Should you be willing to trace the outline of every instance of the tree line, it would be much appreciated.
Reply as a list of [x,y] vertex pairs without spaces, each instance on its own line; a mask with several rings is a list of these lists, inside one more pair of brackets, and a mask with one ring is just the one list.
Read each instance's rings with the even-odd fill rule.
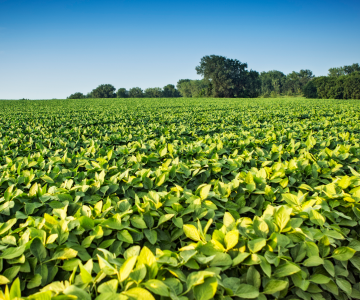
[[337,68],[330,68],[328,76],[323,76],[317,77],[310,81],[304,86],[303,91],[303,95],[307,98],[335,99],[360,99],[360,66],[357,62],[356,64],[354,64]]
[[231,59],[222,56],[212,55],[202,57],[199,64],[195,69],[198,74],[204,78],[200,80],[182,79],[178,81],[176,87],[170,83],[162,88],[158,87],[143,89],[135,87],[128,90],[124,87],[117,90],[112,84],[103,84],[94,89],[89,93],[85,95],[81,93],[75,93],[69,96],[68,99],[97,98],[162,98],[185,97],[208,97],[245,98],[290,96],[303,95],[309,98],[359,99],[360,97],[358,89],[360,77],[360,68],[359,64],[355,64],[336,68],[330,68],[328,76],[315,77],[312,71],[307,69],[303,69],[298,72],[294,71],[288,74],[275,70],[260,73],[251,69],[249,71],[247,63],[243,63],[236,59]]

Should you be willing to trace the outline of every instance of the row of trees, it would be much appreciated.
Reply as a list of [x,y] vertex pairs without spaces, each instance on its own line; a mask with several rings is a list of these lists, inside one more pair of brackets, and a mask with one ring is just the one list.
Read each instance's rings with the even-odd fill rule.
[[243,63],[236,59],[231,59],[221,56],[211,55],[202,57],[199,65],[195,69],[198,75],[200,75],[204,78],[200,80],[180,79],[176,86],[169,84],[162,88],[157,87],[153,88],[148,88],[143,91],[140,87],[135,87],[128,90],[124,88],[120,88],[116,91],[115,87],[109,84],[102,84],[86,95],[80,93],[76,93],[69,96],[68,99],[94,98],[140,98],[145,97],[149,98],[174,97],[222,97],[231,98],[236,97],[240,98],[267,97],[277,97],[281,95],[299,95],[303,94],[307,97],[316,98],[316,97],[325,98],[348,99],[357,97],[356,85],[357,79],[360,75],[360,68],[359,64],[355,64],[336,68],[330,68],[328,76],[324,76],[316,78],[312,71],[307,69],[296,72],[294,71],[286,75],[282,72],[275,70],[259,73],[253,70],[248,70],[248,63]]
[[347,75],[333,76],[323,76],[315,78],[312,80],[304,87],[303,92],[304,96],[308,98],[335,99],[360,99],[360,73],[358,70]]
[[181,97],[177,89],[176,89],[174,85],[170,84],[167,85],[162,88],[157,87],[155,88],[149,88],[144,91],[139,87],[135,87],[128,90],[125,88],[119,88],[116,92],[116,88],[110,84],[101,84],[96,88],[86,95],[82,93],[78,92],[71,95],[66,99],[73,99],[96,98],[145,98],[143,97],[150,98],[159,98],[164,97],[168,98],[177,97]]

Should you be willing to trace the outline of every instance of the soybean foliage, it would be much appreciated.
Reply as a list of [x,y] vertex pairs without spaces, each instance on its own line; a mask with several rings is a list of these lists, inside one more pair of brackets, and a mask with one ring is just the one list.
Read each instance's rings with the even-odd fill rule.
[[52,101],[0,101],[0,271],[1,299],[94,299],[103,300],[150,299],[197,300],[220,299],[302,299],[306,300],[339,299],[360,299],[360,147],[360,107],[357,101],[262,99],[177,99],[107,99]]

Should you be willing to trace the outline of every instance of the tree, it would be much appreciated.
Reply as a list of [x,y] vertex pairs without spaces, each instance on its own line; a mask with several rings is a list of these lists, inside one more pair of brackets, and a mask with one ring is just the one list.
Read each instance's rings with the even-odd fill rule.
[[117,98],[128,98],[129,96],[129,92],[124,88],[119,88],[116,94],[117,96]]
[[344,96],[344,99],[360,99],[360,74],[353,76],[346,76],[346,78],[344,81],[343,86],[344,90],[343,92]]
[[212,88],[211,92],[213,97],[226,97],[230,98],[235,97],[242,97],[244,94],[247,76],[247,63],[242,63],[236,59],[229,59],[225,57],[221,56],[213,55],[208,56],[201,57],[200,65],[196,67],[197,74],[202,75],[206,82],[211,82]]
[[190,82],[192,80],[188,79],[180,79],[177,83],[176,87],[179,91],[181,85],[186,82]]
[[115,98],[116,96],[115,91],[116,91],[115,87],[110,84],[104,84],[100,85],[95,89],[91,92],[93,97],[96,98]]
[[342,67],[338,67],[340,68],[330,68],[328,71],[328,76],[331,77],[338,77],[344,75],[345,75],[345,73]]
[[359,63],[355,63],[351,65],[346,65],[342,67],[332,68],[331,67],[328,71],[328,76],[331,77],[339,77],[345,75],[349,75],[355,72],[360,72],[360,67]]
[[284,89],[284,84],[286,80],[286,75],[282,72],[275,70],[270,70],[272,71],[265,72],[261,72],[259,78],[261,82],[261,93],[262,95],[269,94],[274,91],[276,95],[279,94],[283,93]]
[[80,92],[75,92],[77,93],[72,94],[68,97],[66,98],[69,99],[82,99],[87,97],[82,93]]
[[211,95],[211,91],[212,90],[208,91],[209,85],[205,80],[192,80],[186,79],[188,80],[182,80],[181,82],[179,81],[177,85],[180,95],[184,97],[197,97],[195,98],[207,96],[209,92]]
[[161,88],[160,87],[157,87],[153,88],[148,88],[146,89],[144,94],[146,95],[143,95],[147,98],[158,98],[162,97],[163,92]]
[[360,67],[359,63],[354,63],[354,64],[346,66],[343,67],[345,74],[345,75],[349,75],[355,72],[360,72]]
[[258,97],[261,93],[261,84],[260,75],[257,71],[251,70],[247,73],[247,79],[245,82],[245,92],[244,96],[248,98],[253,98]]
[[169,85],[164,86],[162,94],[163,97],[172,98],[176,97],[180,97],[180,93],[179,92],[175,87],[175,86],[171,84],[167,84]]
[[129,97],[132,98],[143,98],[144,96],[143,90],[139,87],[134,87],[129,90]]
[[189,79],[180,79],[177,83],[176,87],[182,97],[192,97],[191,86],[190,82],[192,81]]
[[310,81],[304,86],[303,91],[303,95],[307,98],[314,98],[312,99],[318,98],[317,91],[317,89],[313,81]]

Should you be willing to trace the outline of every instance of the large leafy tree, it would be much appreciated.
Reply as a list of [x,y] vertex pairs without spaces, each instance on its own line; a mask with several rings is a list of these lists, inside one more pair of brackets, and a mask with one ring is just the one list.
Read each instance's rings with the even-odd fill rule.
[[95,89],[91,92],[93,97],[96,98],[115,98],[116,96],[115,92],[116,90],[114,86],[110,84],[101,84]]
[[143,98],[144,96],[143,90],[139,87],[134,87],[129,90],[129,97],[132,98]]
[[250,94],[254,95],[256,92],[247,91],[247,88],[253,86],[246,81],[253,79],[253,76],[248,76],[250,71],[247,71],[247,63],[243,63],[236,59],[231,59],[221,56],[211,55],[202,57],[200,63],[196,68],[197,74],[202,75],[205,81],[211,84],[210,96],[217,97],[226,97],[230,98],[235,97],[245,97]]

